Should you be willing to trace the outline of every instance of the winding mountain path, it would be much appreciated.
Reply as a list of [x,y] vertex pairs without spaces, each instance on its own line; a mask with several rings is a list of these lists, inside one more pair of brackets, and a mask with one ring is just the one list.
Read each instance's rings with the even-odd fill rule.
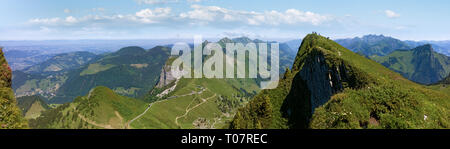
[[131,123],[138,119],[144,115],[145,115],[147,111],[149,111],[153,104],[166,101],[170,99],[181,97],[195,95],[195,94],[199,94],[203,93],[206,89],[207,88],[202,88],[202,90],[198,92],[192,91],[191,93],[177,96],[172,96],[167,98],[163,100],[157,101],[149,104],[147,108],[146,108],[144,112],[134,118],[127,123],[125,128],[128,129],[132,128],[130,127]]
[[186,110],[184,114],[180,116],[177,116],[175,120],[176,125],[179,126],[180,126],[178,122],[178,119],[184,117],[186,117],[189,112],[194,109],[205,103],[210,99],[216,97],[216,94],[212,96],[207,98],[208,99],[202,99],[202,102],[198,104],[191,108],[189,108],[191,104],[194,100],[192,100],[190,104],[186,107]]
[[130,128],[130,124],[144,115],[145,115],[145,114],[151,107],[154,103],[157,103],[155,102],[148,105],[148,106],[143,113],[142,113],[128,122],[125,128],[128,129]]

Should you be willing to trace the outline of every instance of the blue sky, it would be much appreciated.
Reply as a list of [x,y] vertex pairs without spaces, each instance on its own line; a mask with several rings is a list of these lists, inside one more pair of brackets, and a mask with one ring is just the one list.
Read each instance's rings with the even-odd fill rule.
[[149,39],[188,38],[199,35],[209,38],[248,36],[252,38],[269,39],[288,39],[301,38],[310,32],[315,31],[335,39],[359,36],[370,34],[382,34],[405,40],[450,40],[450,8],[450,2],[445,0],[432,0],[428,1],[418,0],[382,0],[372,1],[350,0],[317,0],[311,1],[271,0],[164,0],[32,0],[1,0],[0,5],[0,34],[0,40],[39,40],[62,39]]

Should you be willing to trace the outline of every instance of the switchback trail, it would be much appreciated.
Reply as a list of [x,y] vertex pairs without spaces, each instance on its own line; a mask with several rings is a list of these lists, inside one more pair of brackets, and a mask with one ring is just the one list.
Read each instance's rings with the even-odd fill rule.
[[203,93],[206,89],[207,88],[202,88],[202,90],[198,92],[192,91],[192,93],[186,94],[185,95],[173,96],[167,98],[163,100],[157,101],[149,104],[147,108],[146,108],[144,112],[134,118],[127,123],[125,128],[128,129],[132,128],[130,127],[131,123],[138,119],[144,115],[145,115],[148,110],[149,112],[149,110],[153,104],[169,100],[170,99],[176,98],[179,97],[190,96],[195,94],[199,94]]
[[206,102],[210,99],[216,97],[216,93],[214,96],[209,97],[206,99],[202,99],[202,102],[196,105],[191,108],[189,108],[191,103],[195,100],[193,98],[193,100],[186,108],[186,110],[184,114],[180,116],[177,116],[175,120],[176,125],[179,126],[181,125],[178,124],[178,120],[179,118],[187,116],[188,113],[192,110],[205,103]]

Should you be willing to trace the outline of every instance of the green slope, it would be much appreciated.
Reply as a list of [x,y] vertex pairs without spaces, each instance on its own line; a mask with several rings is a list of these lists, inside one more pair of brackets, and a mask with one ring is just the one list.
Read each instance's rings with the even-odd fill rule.
[[147,105],[143,102],[139,100],[118,95],[106,87],[100,87],[93,88],[86,96],[76,98],[73,103],[67,103],[56,108],[44,112],[36,119],[29,119],[30,127],[35,128],[46,128],[69,129],[120,129],[127,128],[127,123],[142,112],[143,112]]
[[247,80],[243,79],[239,80],[233,79],[180,79],[177,83],[176,89],[161,99],[153,103],[153,104],[149,111],[142,117],[131,124],[132,128],[166,129],[181,128],[185,129],[200,128],[223,128],[233,116],[237,108],[243,106],[248,99],[248,95],[244,92],[258,92],[258,87],[254,81],[249,79]]
[[24,128],[28,127],[26,122],[23,117],[20,110],[19,109],[16,104],[16,99],[15,99],[13,90],[11,88],[12,79],[12,75],[11,70],[4,56],[2,48],[0,46],[0,102],[1,107],[0,112],[0,129],[11,129]]
[[434,84],[429,86],[429,88],[443,92],[448,94],[449,96],[450,94],[450,73],[448,76],[437,83]]
[[285,74],[277,89],[261,91],[246,107],[239,110],[232,122],[230,128],[334,128],[450,128],[449,118],[450,97],[442,92],[431,90],[405,79],[400,75],[371,60],[365,58],[343,47],[335,42],[316,34],[310,34],[305,37],[295,60],[292,72]]
[[370,58],[380,63],[388,68],[401,74],[405,77],[415,82],[423,84],[430,84],[435,83],[440,80],[447,76],[450,72],[450,57],[438,53],[434,51],[431,45],[427,44],[426,45],[420,46],[410,50],[397,50],[386,56],[371,56]]
[[17,103],[19,107],[24,115],[26,119],[34,119],[40,116],[41,113],[46,110],[50,109],[50,108],[45,101],[38,96],[24,96],[22,97],[18,97],[17,99]]

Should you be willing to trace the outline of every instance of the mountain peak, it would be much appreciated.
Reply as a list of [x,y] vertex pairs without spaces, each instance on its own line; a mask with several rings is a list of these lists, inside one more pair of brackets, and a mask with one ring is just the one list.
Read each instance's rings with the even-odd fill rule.
[[225,37],[221,39],[217,42],[222,43],[229,43],[234,41],[228,38],[229,37]]
[[231,39],[235,42],[240,43],[249,43],[254,41],[249,38],[244,36],[243,37],[235,38]]
[[427,53],[432,53],[433,51],[432,45],[430,44],[424,44],[426,45],[419,46],[411,50],[414,51],[414,54]]
[[126,47],[121,49],[114,54],[121,55],[137,55],[142,54],[146,52],[146,50],[140,47],[136,46],[128,46],[130,47]]
[[371,35],[366,35],[362,37],[359,37],[347,39],[339,39],[335,41],[337,42],[343,46],[355,52],[359,52],[364,54],[366,56],[374,56],[372,55],[384,56],[398,49],[411,49],[411,47],[406,43],[398,39],[389,36],[381,35],[383,34],[378,35],[370,34]]
[[365,35],[361,38],[373,38],[378,37],[382,38],[383,37],[387,37],[382,34],[378,35],[374,34],[367,34],[369,35]]

